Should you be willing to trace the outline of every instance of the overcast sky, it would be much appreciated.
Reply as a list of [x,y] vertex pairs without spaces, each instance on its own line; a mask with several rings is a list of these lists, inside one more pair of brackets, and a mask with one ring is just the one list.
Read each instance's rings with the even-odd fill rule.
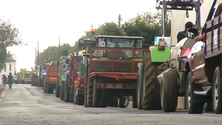
[[49,46],[58,45],[59,38],[60,36],[61,43],[65,43],[74,44],[83,34],[84,36],[84,31],[90,30],[90,26],[93,25],[95,29],[100,25],[105,22],[117,22],[119,13],[121,14],[123,19],[122,24],[129,19],[135,17],[139,13],[148,12],[150,11],[155,12],[156,0],[1,0],[0,17],[4,20],[10,20],[12,24],[19,28],[21,33],[21,37],[24,42],[29,42],[29,46],[20,46],[7,49],[13,54],[17,54],[17,72],[21,68],[26,68],[30,69],[34,64],[35,48],[38,40],[40,44],[40,50],[41,52]]

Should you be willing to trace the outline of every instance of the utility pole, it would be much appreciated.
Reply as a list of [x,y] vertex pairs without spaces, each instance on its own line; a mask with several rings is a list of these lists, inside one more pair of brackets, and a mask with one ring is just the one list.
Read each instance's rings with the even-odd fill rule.
[[195,6],[196,12],[196,24],[199,29],[201,27],[201,23],[200,12],[200,4],[201,6],[200,0],[198,0],[196,3],[196,8]]
[[35,46],[35,60],[34,64],[37,65],[37,48]]
[[60,36],[59,38],[59,60],[60,58]]
[[166,13],[166,2],[167,1],[163,0],[163,4],[162,13],[162,37],[165,37],[166,33],[166,19],[165,21]]
[[37,65],[39,65],[39,40],[37,43]]
[[118,20],[119,28],[121,28],[121,22],[122,18],[121,20],[121,15],[119,14]]

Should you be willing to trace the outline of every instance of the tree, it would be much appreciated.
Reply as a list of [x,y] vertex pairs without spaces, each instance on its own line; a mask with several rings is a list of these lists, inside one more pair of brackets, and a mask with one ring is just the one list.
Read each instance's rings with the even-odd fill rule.
[[88,38],[94,39],[96,36],[101,35],[113,35],[122,36],[126,35],[126,34],[123,29],[119,28],[119,27],[116,23],[112,22],[107,22],[109,23],[105,23],[100,26],[96,29],[94,34],[91,33],[91,31],[85,31],[85,35],[80,38],[86,39],[90,39]]
[[20,34],[18,28],[14,27],[11,23],[10,21],[3,21],[1,18],[0,20],[0,24],[1,22],[0,27],[0,70],[4,68],[5,60],[6,62],[7,52],[7,47],[8,47],[21,44],[22,43],[20,39]]
[[[39,54],[39,59],[40,64],[44,64],[44,60],[48,61],[50,57],[51,62],[53,60],[58,60],[60,58],[59,55],[59,47],[55,46],[49,46],[49,47]],[[76,44],[73,46],[69,45],[71,44],[65,43],[64,44],[60,46],[60,51],[61,49],[60,54],[62,56],[67,56],[71,53],[77,52],[76,47],[75,48]],[[37,59],[38,57],[38,56],[36,57]]]
[[[154,14],[150,12],[147,13],[139,14],[134,18],[131,19],[123,24],[122,27],[128,36],[140,36],[144,37],[145,41],[145,44],[149,44],[153,45],[154,37],[157,36],[161,36],[162,32],[161,23],[161,15],[160,13],[156,13]],[[171,35],[170,34],[170,18],[167,18],[167,36]]]

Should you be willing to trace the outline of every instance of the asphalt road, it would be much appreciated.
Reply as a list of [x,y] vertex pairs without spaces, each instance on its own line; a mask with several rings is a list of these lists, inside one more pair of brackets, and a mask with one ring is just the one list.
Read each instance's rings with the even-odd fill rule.
[[0,96],[0,125],[222,125],[222,115],[218,115],[211,113],[207,113],[195,115],[191,115],[184,111],[179,111],[172,113],[165,113],[162,111],[147,111],[134,109],[130,107],[124,109],[115,107],[101,108],[86,108],[82,106],[76,105],[62,101],[58,98],[55,97],[55,94],[47,94],[42,91],[39,87],[32,86],[29,84],[13,84],[13,89],[8,90],[8,86],[5,87],[5,89]]

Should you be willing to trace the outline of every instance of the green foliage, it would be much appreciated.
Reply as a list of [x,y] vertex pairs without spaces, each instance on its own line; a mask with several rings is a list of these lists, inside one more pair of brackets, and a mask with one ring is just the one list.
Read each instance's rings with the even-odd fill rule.
[[[44,60],[47,60],[48,61],[50,57],[51,61],[54,60],[59,60],[60,57],[59,56],[59,47],[55,46],[49,46],[49,47],[39,54],[39,62],[40,64],[44,64]],[[77,45],[72,46],[67,43],[62,45],[61,44],[60,51],[60,56],[67,56],[71,53],[73,54],[73,53],[77,51],[76,49],[75,51],[75,46]],[[37,64],[38,56],[37,56],[36,60],[36,64]]]
[[[137,15],[137,17],[131,19],[127,22],[125,22],[122,26],[122,27],[128,36],[140,36],[144,37],[145,41],[145,44],[153,44],[154,38],[156,36],[161,36],[162,32],[161,23],[161,14],[159,13],[154,14],[150,12],[142,14],[140,14]],[[169,18],[167,18],[167,36],[170,36],[170,23],[171,25]]]
[[0,69],[1,71],[4,67],[4,66],[6,59],[6,55],[7,55],[6,51],[6,47],[4,46],[0,46]]
[[[126,22],[122,25],[121,29],[116,23],[112,22],[105,23],[100,26],[96,29],[95,30],[95,34],[90,31],[85,31],[85,35],[84,35],[80,38],[87,39],[95,39],[96,36],[101,35],[107,35],[126,36],[124,35],[131,36],[141,36],[145,38],[145,44],[149,44],[153,45],[154,37],[157,36],[161,36],[162,31],[161,24],[161,15],[160,13],[156,13],[154,14],[150,12],[142,14],[140,14]],[[51,58],[51,60],[58,60],[59,58],[59,48],[55,46],[50,46],[52,47],[49,47],[45,50],[39,55],[39,60],[40,64],[44,64],[44,60],[49,60],[47,59]],[[60,55],[67,55],[67,54],[80,51],[80,50],[77,43],[77,41],[74,46],[70,46],[69,44],[64,44],[61,46]],[[170,36],[170,30],[171,24],[170,17],[168,14],[166,19],[167,23],[167,36]],[[90,27],[93,28],[93,26]]]
[[95,30],[95,33],[91,33],[91,31],[85,31],[85,35],[80,38],[87,39],[91,39],[89,38],[94,39],[96,36],[101,35],[111,35],[122,36],[126,35],[126,34],[123,29],[119,28],[119,27],[116,23],[112,22],[107,22],[109,23],[105,23],[98,27],[99,28]]
[[0,27],[0,70],[4,68],[5,60],[6,62],[6,57],[10,55],[7,55],[7,47],[8,47],[21,44],[20,36],[18,28],[12,26],[11,22],[9,21],[3,21],[1,18],[0,20],[0,24],[1,22]]

